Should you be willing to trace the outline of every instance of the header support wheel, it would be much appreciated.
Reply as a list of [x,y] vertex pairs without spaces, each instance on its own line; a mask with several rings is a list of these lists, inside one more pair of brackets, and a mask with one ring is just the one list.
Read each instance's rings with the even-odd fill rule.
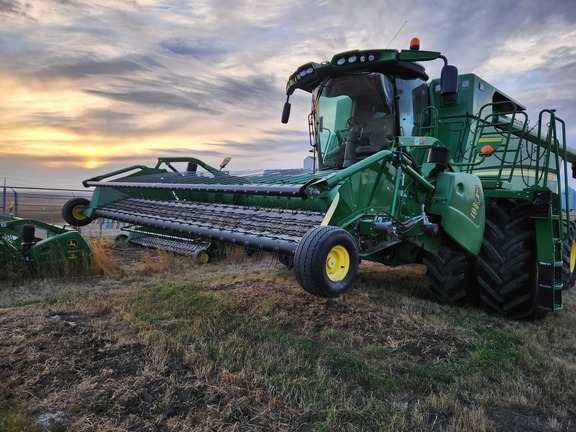
[[297,280],[304,290],[314,295],[322,297],[336,297],[348,291],[357,275],[359,259],[356,244],[352,236],[342,228],[331,226],[319,226],[308,231],[299,243],[294,256],[294,271]]

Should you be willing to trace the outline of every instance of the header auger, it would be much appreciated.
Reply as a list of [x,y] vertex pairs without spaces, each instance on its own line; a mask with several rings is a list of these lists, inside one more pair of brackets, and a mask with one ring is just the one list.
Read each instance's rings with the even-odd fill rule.
[[[440,52],[421,51],[416,40],[409,50],[356,50],[337,54],[328,62],[303,64],[288,79],[282,122],[287,123],[290,111],[289,97],[298,89],[311,94],[310,132],[314,161],[312,170],[299,172],[229,173],[194,158],[160,158],[156,167],[134,166],[84,181],[84,185],[96,187],[90,203],[76,203],[63,212],[82,216],[67,221],[73,224],[103,217],[128,223],[129,240],[193,254],[209,254],[230,243],[248,250],[265,250],[277,255],[282,263],[293,266],[297,282],[313,295],[333,297],[344,293],[353,285],[361,258],[393,266],[409,263],[425,264],[432,296],[447,303],[482,302],[487,308],[514,319],[535,318],[562,308],[562,290],[573,284],[576,244],[568,203],[567,163],[576,163],[576,155],[566,149],[564,122],[551,110],[543,110],[534,126],[529,124],[525,108],[474,74],[460,74]],[[441,77],[430,81],[421,62],[444,61]],[[187,168],[178,170],[173,164],[185,162]]]

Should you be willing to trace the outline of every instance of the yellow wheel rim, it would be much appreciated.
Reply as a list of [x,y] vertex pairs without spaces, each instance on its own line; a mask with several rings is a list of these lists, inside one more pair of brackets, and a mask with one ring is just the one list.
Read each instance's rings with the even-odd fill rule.
[[201,264],[203,264],[208,263],[209,259],[209,255],[205,252],[200,252],[196,257],[196,261]]
[[326,264],[326,273],[331,282],[336,282],[343,280],[349,272],[350,266],[350,255],[345,247],[338,245],[332,248],[327,255]]
[[575,266],[576,268],[576,240],[573,240],[571,245],[570,258],[570,273],[574,272]]
[[84,211],[86,207],[81,205],[76,205],[72,210],[72,214],[75,220],[82,220],[86,219],[87,216],[82,213],[83,209]]

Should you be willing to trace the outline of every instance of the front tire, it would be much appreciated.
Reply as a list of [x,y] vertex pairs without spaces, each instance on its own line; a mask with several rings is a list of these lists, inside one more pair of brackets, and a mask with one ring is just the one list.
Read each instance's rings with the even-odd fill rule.
[[486,200],[486,223],[484,237],[479,257],[479,273],[478,278],[480,298],[487,308],[500,314],[515,319],[532,319],[539,318],[545,315],[545,310],[538,305],[538,278],[536,252],[536,241],[534,224],[529,215],[530,202],[510,199],[494,200]]
[[305,291],[311,294],[322,297],[338,297],[349,290],[357,275],[359,260],[358,252],[354,238],[346,231],[338,227],[330,226],[320,226],[312,229],[306,233],[298,245],[294,257],[294,271],[296,279]]

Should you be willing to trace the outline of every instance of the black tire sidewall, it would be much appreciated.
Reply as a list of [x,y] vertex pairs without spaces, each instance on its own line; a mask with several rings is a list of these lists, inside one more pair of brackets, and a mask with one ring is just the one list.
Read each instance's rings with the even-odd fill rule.
[[[570,265],[572,245],[575,240],[576,242],[576,224],[573,220],[571,223],[570,221],[571,233],[570,238],[566,239],[562,244],[562,258],[563,264],[562,275],[563,289],[566,290],[572,288],[576,281],[576,270],[572,272],[570,270]],[[563,229],[565,235],[567,232],[567,227],[565,222]]]
[[[304,236],[299,244],[294,257],[294,269],[297,281],[307,292],[324,297],[337,297],[348,291],[351,285],[356,278],[358,269],[358,251],[353,237],[346,231],[338,227],[327,226],[313,228]],[[326,261],[330,251],[336,246],[342,246],[347,250],[350,260],[348,272],[342,280],[334,282],[329,277],[326,271]]]
[[62,212],[62,216],[64,220],[71,225],[76,226],[84,226],[89,224],[92,220],[87,217],[83,219],[76,219],[74,215],[74,211],[78,206],[87,207],[90,205],[90,201],[85,198],[72,198],[63,205]]
[[545,312],[539,305],[538,278],[538,268],[536,252],[536,239],[534,223],[529,214],[528,207],[530,203],[524,200],[504,199],[492,199],[486,201],[486,224],[483,242],[479,257],[479,265],[478,280],[480,297],[486,309],[490,310],[513,319],[536,319],[544,316]]

